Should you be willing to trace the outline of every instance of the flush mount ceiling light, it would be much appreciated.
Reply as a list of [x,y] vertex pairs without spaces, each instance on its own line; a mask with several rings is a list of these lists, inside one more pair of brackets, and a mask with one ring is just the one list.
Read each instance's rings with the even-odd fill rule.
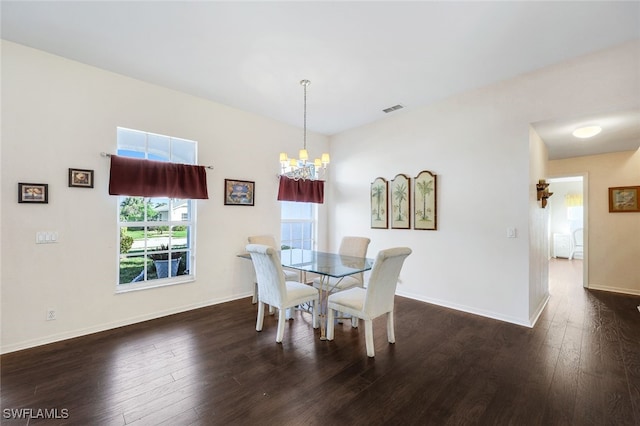
[[600,126],[586,126],[577,129],[572,133],[575,137],[583,139],[592,137],[598,134],[603,130]]

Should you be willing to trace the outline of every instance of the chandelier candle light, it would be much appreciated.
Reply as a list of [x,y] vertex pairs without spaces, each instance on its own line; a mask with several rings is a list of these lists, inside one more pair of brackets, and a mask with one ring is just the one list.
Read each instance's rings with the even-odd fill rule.
[[330,162],[330,157],[328,153],[323,153],[321,158],[317,158],[312,162],[308,161],[309,157],[306,145],[307,135],[307,127],[306,123],[307,115],[307,88],[310,84],[310,80],[300,80],[300,84],[304,87],[304,141],[303,148],[299,152],[299,159],[289,158],[285,152],[280,153],[281,176],[285,176],[297,180],[301,179],[305,180],[309,179],[312,180],[319,179],[320,173],[325,174],[327,166]]

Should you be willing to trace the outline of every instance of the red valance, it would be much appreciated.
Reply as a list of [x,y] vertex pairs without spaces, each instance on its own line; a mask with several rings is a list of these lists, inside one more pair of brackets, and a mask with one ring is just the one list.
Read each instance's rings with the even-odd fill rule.
[[163,197],[187,199],[208,199],[206,176],[205,166],[198,166],[124,157],[111,155],[111,163],[109,187],[109,194],[114,195],[140,196],[147,197]]
[[281,175],[279,185],[278,200],[281,201],[307,202],[323,204],[324,199],[324,181],[316,180],[295,180]]

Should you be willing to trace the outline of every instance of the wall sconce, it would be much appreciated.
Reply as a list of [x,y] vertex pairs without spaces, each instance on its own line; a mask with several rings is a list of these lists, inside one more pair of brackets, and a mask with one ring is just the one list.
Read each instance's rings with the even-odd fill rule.
[[553,193],[548,191],[548,188],[549,184],[543,179],[542,179],[536,184],[537,194],[537,200],[540,201],[541,199],[541,208],[545,208],[547,204],[547,199],[553,195]]

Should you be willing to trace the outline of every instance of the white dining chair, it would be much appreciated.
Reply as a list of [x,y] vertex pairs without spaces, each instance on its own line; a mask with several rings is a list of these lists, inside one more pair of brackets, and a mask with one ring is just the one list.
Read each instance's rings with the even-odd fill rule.
[[283,339],[286,316],[286,310],[305,303],[311,303],[313,328],[318,328],[318,315],[319,291],[313,287],[297,281],[286,281],[282,268],[278,252],[272,247],[266,245],[250,244],[246,246],[246,250],[251,256],[256,273],[258,284],[258,311],[256,325],[256,330],[261,331],[263,327],[265,303],[279,310],[276,342],[281,343]]
[[[276,241],[274,235],[257,235],[253,236],[249,236],[247,241],[251,244],[259,244],[266,245],[273,248],[277,250]],[[283,272],[287,281],[299,281],[299,273],[291,270],[283,269]],[[258,289],[258,285],[257,281],[254,276],[254,288],[252,300],[253,304],[257,303]]]
[[[327,277],[322,278],[318,277],[313,280],[313,286],[317,288],[321,288],[321,278],[329,281],[322,287],[330,292],[340,291],[354,287],[363,287],[363,273],[359,273],[341,278]],[[339,250],[339,255],[356,257],[361,258],[365,258],[367,253],[368,247],[371,240],[365,237],[350,236],[346,236],[342,238]]]
[[387,336],[389,343],[395,343],[394,320],[394,299],[397,283],[402,266],[405,260],[411,253],[411,249],[404,247],[398,247],[380,251],[377,256],[367,284],[367,288],[355,287],[332,294],[328,297],[327,340],[333,340],[335,331],[334,317],[336,312],[343,312],[363,320],[365,324],[365,338],[367,355],[371,358],[375,356],[373,336],[372,320],[387,313]]

